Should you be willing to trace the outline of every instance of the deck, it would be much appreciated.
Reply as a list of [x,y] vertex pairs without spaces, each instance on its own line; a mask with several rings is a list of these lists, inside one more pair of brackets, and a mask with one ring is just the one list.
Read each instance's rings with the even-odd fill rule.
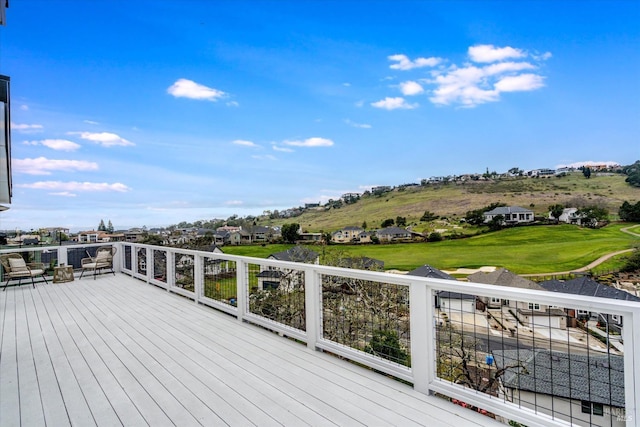
[[284,338],[125,275],[104,274],[96,279],[86,278],[62,284],[11,287],[0,293],[0,426],[126,425],[131,426],[300,425],[365,425],[482,426],[495,423],[491,419],[433,396],[424,395],[399,382]]

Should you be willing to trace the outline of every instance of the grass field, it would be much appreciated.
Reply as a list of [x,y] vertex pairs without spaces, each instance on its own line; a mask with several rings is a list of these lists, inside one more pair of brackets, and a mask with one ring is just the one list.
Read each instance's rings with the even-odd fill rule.
[[440,184],[421,187],[409,187],[401,191],[395,190],[380,196],[370,196],[361,198],[358,202],[335,209],[325,210],[321,208],[317,210],[308,210],[299,217],[284,219],[260,220],[260,225],[280,225],[293,222],[299,223],[305,232],[331,232],[350,225],[361,226],[365,221],[370,229],[379,228],[383,220],[399,216],[406,217],[408,225],[413,225],[416,231],[428,231],[429,225],[420,222],[420,218],[426,210],[453,221],[463,217],[467,211],[482,208],[494,202],[500,202],[532,209],[536,215],[548,216],[548,206],[559,203],[568,206],[599,205],[606,207],[614,218],[623,202],[635,203],[640,201],[640,189],[626,184],[624,175],[602,176],[593,176],[589,179],[584,178],[580,172],[561,177],[537,178],[518,178],[496,181]]
[[[365,256],[385,261],[385,269],[411,270],[423,264],[429,264],[439,269],[473,268],[483,266],[505,267],[517,274],[538,273],[547,273],[573,270],[584,266],[606,254],[625,249],[631,248],[634,243],[640,242],[640,238],[623,233],[619,230],[628,224],[613,224],[601,229],[590,229],[567,225],[518,227],[492,233],[488,233],[464,239],[425,243],[351,246],[335,245],[313,247],[318,252],[342,251],[348,256]],[[292,245],[268,245],[264,246],[224,246],[224,253],[265,258],[272,253],[282,251]]]

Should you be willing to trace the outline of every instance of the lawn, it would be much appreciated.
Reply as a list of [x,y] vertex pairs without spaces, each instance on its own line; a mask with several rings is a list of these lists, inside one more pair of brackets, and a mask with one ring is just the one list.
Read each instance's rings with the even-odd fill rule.
[[[517,274],[538,273],[547,273],[572,270],[586,265],[605,254],[629,248],[640,239],[621,232],[620,229],[630,224],[615,224],[599,229],[589,229],[566,225],[519,227],[458,240],[424,243],[352,246],[332,245],[325,247],[324,251],[342,251],[349,256],[365,256],[385,261],[385,269],[411,270],[423,264],[429,264],[440,269],[454,269],[462,267],[498,266],[507,268]],[[224,247],[224,253],[265,258],[272,253],[286,249],[289,245],[254,246]],[[323,248],[318,246],[315,250],[321,253]]]

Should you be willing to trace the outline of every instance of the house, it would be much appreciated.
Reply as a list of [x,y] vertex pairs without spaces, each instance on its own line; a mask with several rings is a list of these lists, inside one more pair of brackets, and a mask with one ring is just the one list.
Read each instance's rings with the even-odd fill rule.
[[[470,313],[475,312],[476,306],[476,296],[474,295],[447,291],[437,291],[435,297],[435,307],[443,310],[465,312]],[[432,278],[450,280],[457,280],[456,278],[427,264],[425,264],[407,273],[407,275]]]
[[411,231],[402,228],[391,226],[376,231],[376,235],[380,242],[384,242],[388,243],[393,242],[412,241],[413,235]]
[[502,397],[518,406],[535,410],[576,425],[591,426],[625,426],[624,358],[622,356],[610,355],[568,353],[543,349],[527,350],[526,349],[492,351],[497,370],[506,369],[500,378]]
[[274,232],[270,227],[260,226],[256,226],[251,229],[251,241],[254,243],[265,243],[271,241],[273,236]]
[[[551,280],[539,283],[541,287],[550,292],[558,292],[579,295],[614,299],[619,300],[640,302],[640,298],[625,291],[599,283],[589,276],[583,276],[567,281]],[[566,309],[569,315],[578,319],[587,319],[596,316],[600,322],[607,324],[611,330],[617,333],[621,333],[623,325],[623,317],[614,314],[600,313],[592,313],[584,310],[570,309]]]
[[216,230],[213,234],[213,242],[215,245],[222,246],[226,245],[231,243],[231,232],[226,230],[219,230],[221,231]]
[[355,226],[347,226],[333,233],[331,240],[336,243],[347,243],[358,242],[361,234],[365,231],[363,228]]
[[91,230],[89,231],[83,231],[78,233],[77,238],[79,243],[102,243],[109,242],[110,238],[108,234],[103,231],[99,231]]
[[248,231],[241,229],[230,231],[229,234],[229,244],[234,245],[238,245],[251,244],[251,235]]
[[302,233],[299,233],[299,241],[307,243],[317,243],[322,241],[322,233],[321,233],[300,232]]
[[297,262],[317,264],[319,263],[319,254],[312,250],[303,246],[297,245],[287,250],[271,254],[267,258],[276,260]]
[[[498,309],[507,306],[512,314],[523,324],[531,328],[539,328],[566,329],[566,314],[562,310],[532,301],[515,301],[505,300],[494,297],[480,297],[480,300],[490,309]],[[524,289],[545,290],[540,285],[532,281],[517,275],[504,268],[501,268],[489,273],[481,272],[473,273],[467,277],[470,282],[512,287]]]
[[498,207],[492,210],[483,213],[484,221],[486,223],[490,222],[495,217],[499,215],[503,216],[503,224],[513,224],[526,223],[534,221],[534,214],[531,210],[516,206],[512,206],[510,207]]
[[[559,222],[563,222],[569,224],[574,224],[581,225],[581,221],[583,217],[583,215],[578,214],[578,208],[564,208],[561,214],[558,219]],[[549,219],[555,219],[550,211],[549,213]]]

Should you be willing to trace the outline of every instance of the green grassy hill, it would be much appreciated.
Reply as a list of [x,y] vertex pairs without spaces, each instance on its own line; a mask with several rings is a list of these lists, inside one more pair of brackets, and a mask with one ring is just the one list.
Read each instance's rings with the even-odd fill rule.
[[630,186],[625,181],[625,175],[600,176],[594,175],[588,180],[580,172],[561,177],[535,178],[517,178],[485,182],[481,181],[442,184],[396,189],[381,196],[364,196],[358,202],[335,209],[320,208],[306,211],[299,217],[284,219],[261,220],[260,225],[279,225],[289,222],[298,222],[306,232],[330,232],[349,225],[361,226],[364,221],[370,229],[379,228],[382,221],[388,218],[407,217],[407,225],[413,225],[416,231],[424,231],[428,226],[418,220],[428,210],[453,222],[463,217],[467,211],[482,208],[492,203],[498,202],[530,208],[538,215],[548,216],[548,206],[559,203],[568,206],[579,207],[593,205],[606,207],[615,219],[621,204],[625,201],[633,203],[640,201],[640,188]]

